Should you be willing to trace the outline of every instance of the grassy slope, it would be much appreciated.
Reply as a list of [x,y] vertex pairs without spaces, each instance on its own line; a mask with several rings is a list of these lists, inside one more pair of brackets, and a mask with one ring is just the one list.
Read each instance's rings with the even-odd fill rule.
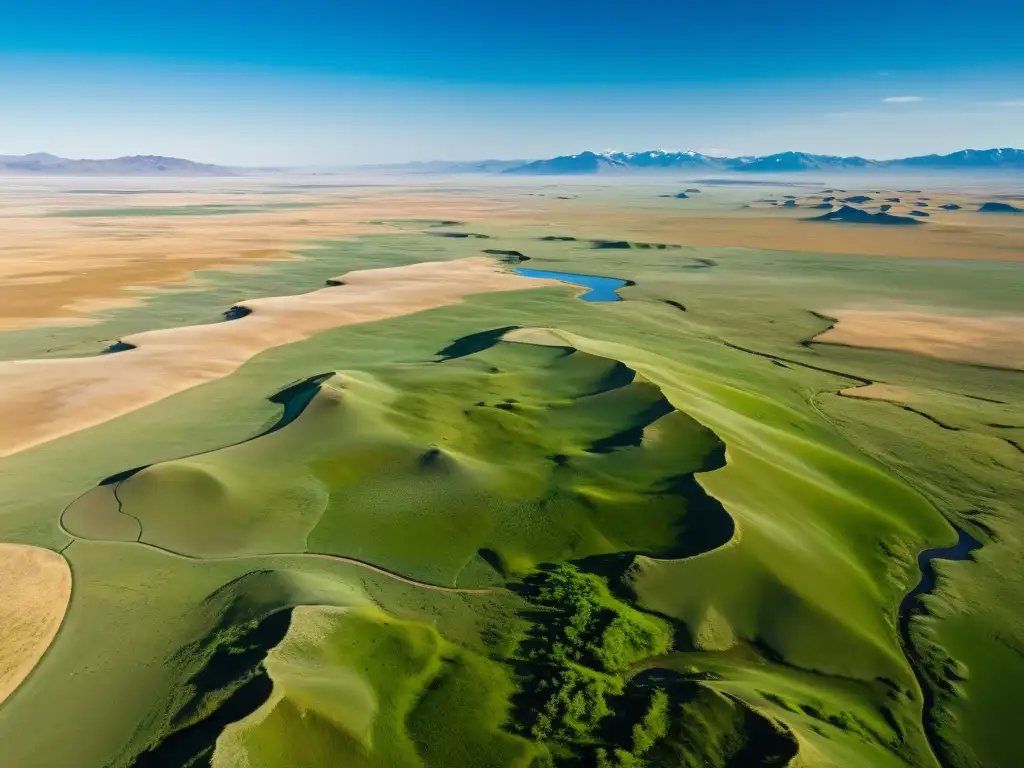
[[[1021,542],[1019,511],[1024,503],[1024,455],[984,430],[945,431],[917,415],[885,403],[852,401],[845,398],[827,398],[821,404],[868,451],[879,456],[901,474],[912,479],[941,510],[977,535],[985,544],[970,563],[936,562],[940,585],[934,597],[927,599],[930,615],[914,621],[919,646],[928,653],[935,683],[941,692],[945,711],[939,714],[940,732],[964,766],[1011,765],[1019,754],[1019,745],[1012,731],[1015,694],[1024,688],[1024,624],[1020,621],[1024,604],[1024,582],[1017,566]],[[953,421],[958,412],[929,404],[928,412],[938,418]]]
[[[838,678],[824,678],[795,669],[766,664],[752,655],[745,657],[744,653],[698,654],[677,653],[649,662],[658,668],[678,672],[687,677],[701,680],[700,685],[737,698],[749,706],[785,724],[794,734],[801,746],[797,764],[839,766],[863,764],[879,766],[901,766],[912,753],[899,746],[889,722],[880,713],[886,710],[892,711],[893,690],[880,681],[861,681]],[[913,720],[902,724],[914,728]]]
[[[493,552],[506,574],[523,573],[540,563],[624,551],[670,554],[719,520],[705,521],[675,484],[702,466],[719,444],[714,436],[683,413],[672,413],[660,390],[615,361],[545,346],[505,343],[467,358],[334,376],[295,423],[266,436],[224,450],[152,466],[119,483],[88,495],[65,512],[65,525],[79,536],[108,538],[113,521],[138,520],[143,542],[195,558],[307,550],[360,558],[417,579],[452,585],[481,548]],[[657,439],[611,451],[602,444],[649,425]],[[102,510],[85,502],[111,488],[120,502]]]
[[213,765],[217,768],[257,762],[266,768],[339,762],[356,766],[484,765],[527,766],[536,750],[525,740],[501,731],[512,686],[502,665],[449,644],[433,627],[420,623],[396,620],[374,608],[353,610],[308,607],[296,609],[287,637],[268,655],[267,666],[275,691],[261,709],[227,729],[219,739]]
[[[510,596],[468,596],[430,592],[349,564],[291,557],[196,563],[136,545],[78,542],[66,551],[76,579],[71,609],[57,642],[39,667],[0,714],[6,761],[21,766],[130,765],[134,754],[159,745],[166,735],[199,721],[216,709],[244,669],[226,658],[212,654],[243,626],[295,605],[314,604],[361,606],[373,601],[404,620],[435,624],[469,653],[487,649],[480,639],[486,628],[493,632],[510,621]],[[107,702],[106,706],[82,706],[82,702]],[[49,723],[45,731],[32,724]]]

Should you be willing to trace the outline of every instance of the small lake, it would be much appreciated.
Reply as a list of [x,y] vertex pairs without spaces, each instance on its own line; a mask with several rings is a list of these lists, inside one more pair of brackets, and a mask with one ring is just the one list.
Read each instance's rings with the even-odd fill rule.
[[597,276],[522,268],[515,268],[515,273],[526,277],[552,279],[571,284],[581,286],[589,290],[578,297],[584,301],[593,302],[621,301],[622,299],[615,291],[630,284],[627,280]]

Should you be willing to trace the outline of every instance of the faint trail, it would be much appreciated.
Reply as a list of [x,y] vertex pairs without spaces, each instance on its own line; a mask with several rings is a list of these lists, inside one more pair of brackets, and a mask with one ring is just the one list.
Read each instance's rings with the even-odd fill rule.
[[[203,558],[185,554],[141,540],[135,541],[122,541],[114,543],[133,544],[155,550],[168,555],[192,562],[202,563],[235,562],[248,560],[261,561],[270,558],[293,558],[298,559],[311,558],[335,561],[359,567],[415,587],[454,594],[494,594],[505,590],[501,587],[463,588],[441,585],[420,581],[391,570],[357,558],[324,553],[304,552],[272,552],[222,557]],[[82,539],[88,541],[108,541],[96,539]]]
[[964,431],[963,427],[947,424],[927,413],[896,400],[882,397],[863,397],[855,393],[857,390],[865,387],[858,387],[854,388],[849,388],[835,392],[836,396],[863,401],[872,401],[885,403],[926,419],[943,430],[952,431]]
[[869,379],[848,373],[818,366],[793,359],[755,350],[735,344],[723,339],[719,339],[720,343],[732,349],[771,360],[783,362],[801,367],[844,378],[857,382],[864,386],[875,383]]
[[436,591],[461,594],[491,594],[503,591],[503,588],[495,587],[473,588],[462,588],[445,586],[419,581],[382,567],[374,565],[362,560],[343,556],[320,553],[277,553],[270,555],[260,555],[260,557],[278,557],[287,556],[308,557],[338,561],[364,568],[410,585]]

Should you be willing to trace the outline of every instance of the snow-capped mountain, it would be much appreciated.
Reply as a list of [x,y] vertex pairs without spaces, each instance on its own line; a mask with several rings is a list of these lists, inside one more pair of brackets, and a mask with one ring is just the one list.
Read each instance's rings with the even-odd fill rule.
[[1024,150],[1009,148],[982,150],[964,150],[946,155],[929,155],[890,160],[877,160],[856,156],[834,156],[791,151],[764,156],[718,157],[691,151],[650,150],[637,152],[584,152],[533,161],[505,169],[502,173],[548,175],[601,173],[611,171],[651,171],[684,169],[701,169],[749,173],[788,173],[819,170],[849,170],[899,168],[929,170],[1009,170],[1024,169]]
[[715,158],[692,151],[681,152],[658,150],[636,152],[621,152],[611,151],[598,153],[589,151],[530,162],[503,172],[508,173],[539,174],[582,174],[613,170],[631,169],[646,170],[689,168],[719,168],[720,158]]
[[785,152],[776,154],[748,159],[745,163],[740,159],[725,161],[731,164],[731,169],[747,172],[792,172],[823,169],[880,167],[882,162],[855,156],[851,157],[812,154],[800,152]]

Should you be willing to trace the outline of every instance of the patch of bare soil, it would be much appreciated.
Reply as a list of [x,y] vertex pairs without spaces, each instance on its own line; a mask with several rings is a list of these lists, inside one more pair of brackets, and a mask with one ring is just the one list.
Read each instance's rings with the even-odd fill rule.
[[20,544],[0,543],[0,705],[11,695],[37,664],[54,639],[68,607],[71,591],[71,571],[61,554],[42,548]]

